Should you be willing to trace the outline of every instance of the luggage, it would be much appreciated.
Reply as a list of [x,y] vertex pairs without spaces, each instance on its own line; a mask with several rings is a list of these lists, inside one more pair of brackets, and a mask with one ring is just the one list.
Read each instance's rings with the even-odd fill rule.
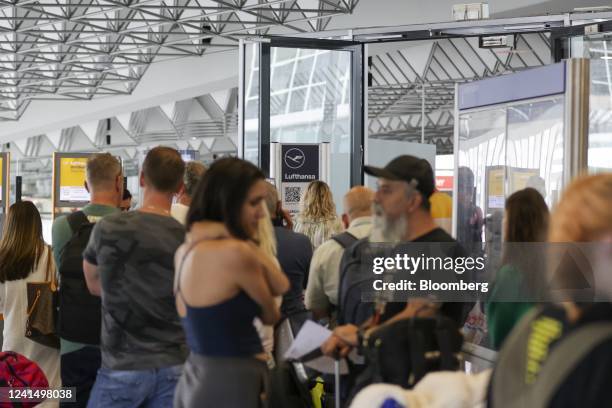
[[[46,376],[37,364],[20,354],[13,352],[0,352],[0,392],[5,393],[4,397],[8,396],[9,389],[30,388],[47,388],[49,385]],[[13,403],[5,402],[0,402],[0,408],[19,407],[28,408],[36,406],[40,402],[17,402]]]
[[365,369],[357,379],[355,386],[351,391],[352,396],[369,384],[378,383],[394,384],[406,388],[411,388],[429,372],[448,370],[452,371],[460,369],[460,355],[463,339],[460,329],[452,319],[441,315],[434,318],[415,318],[400,320],[377,329],[363,342],[361,351],[366,361]]
[[310,391],[317,374],[306,368],[299,362],[290,362],[285,360],[284,356],[286,351],[290,346],[301,327],[312,315],[306,311],[293,314],[282,320],[275,328],[275,338],[274,342],[275,346],[274,355],[276,366],[271,375],[271,390],[268,404],[269,408],[282,408],[286,407],[307,408],[314,408]]
[[305,366],[304,363],[322,356],[322,351],[318,348],[307,354],[298,360],[286,361],[284,356],[303,324],[312,317],[310,312],[301,312],[284,319],[275,329],[275,358],[277,366],[272,375],[272,389],[269,407],[274,408],[298,407],[307,408],[331,408],[340,407],[340,371],[339,360],[335,361],[334,372],[334,390],[329,390],[327,386],[327,375],[321,375],[316,371]]
[[101,318],[101,298],[91,294],[87,287],[83,270],[83,258],[82,254],[88,244],[91,233],[95,224],[90,222],[86,215],[80,210],[67,216],[67,220],[70,226],[73,235],[61,250],[61,261],[58,267],[60,279],[59,296],[58,333],[61,338],[74,342],[96,345],[100,344]]

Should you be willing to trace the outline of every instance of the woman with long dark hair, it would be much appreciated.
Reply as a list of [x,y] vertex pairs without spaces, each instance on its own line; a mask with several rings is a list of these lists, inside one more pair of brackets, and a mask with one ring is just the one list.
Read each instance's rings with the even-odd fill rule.
[[[2,351],[11,351],[19,353],[38,364],[45,374],[49,383],[49,387],[56,388],[61,386],[60,371],[60,359],[59,350],[36,343],[25,337],[28,314],[27,307],[27,282],[42,282],[56,272],[50,247],[43,241],[41,217],[35,205],[27,200],[11,205],[4,223],[3,235],[0,244],[0,311],[4,316],[4,323]],[[48,402],[46,406],[57,406],[57,403]]]
[[545,242],[549,219],[549,210],[543,198],[538,191],[532,188],[527,188],[514,193],[507,198],[503,223],[503,234],[504,248],[502,256],[501,268],[496,274],[490,298],[486,306],[486,310],[489,335],[495,347],[500,347],[504,339],[523,315],[533,307],[532,299],[542,287],[542,282],[545,277],[540,260],[526,255],[522,247],[523,243]]
[[188,233],[184,244],[177,252],[175,260],[176,299],[178,312],[182,317],[188,344],[191,351],[175,393],[175,407],[196,407],[212,405],[216,407],[260,407],[264,402],[268,382],[266,356],[253,322],[257,316],[264,324],[272,325],[280,318],[280,310],[273,297],[282,295],[289,288],[289,282],[274,260],[257,245],[256,239],[260,220],[264,217],[263,200],[267,192],[264,175],[251,163],[236,158],[225,158],[213,163],[197,186],[187,218]]

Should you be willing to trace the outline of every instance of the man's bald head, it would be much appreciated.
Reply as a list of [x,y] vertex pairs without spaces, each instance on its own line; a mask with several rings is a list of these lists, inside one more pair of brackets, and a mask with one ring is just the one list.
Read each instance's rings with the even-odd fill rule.
[[357,218],[372,215],[372,205],[374,197],[374,191],[367,187],[363,186],[357,186],[350,189],[344,196],[344,213],[349,217],[349,222]]

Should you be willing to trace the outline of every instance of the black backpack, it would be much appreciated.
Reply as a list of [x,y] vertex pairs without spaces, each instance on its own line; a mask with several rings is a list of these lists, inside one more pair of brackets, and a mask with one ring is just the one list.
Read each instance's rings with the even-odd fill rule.
[[58,333],[62,339],[75,342],[96,345],[100,344],[101,320],[101,302],[100,297],[92,295],[87,287],[83,270],[83,253],[88,243],[94,224],[90,222],[85,214],[80,210],[67,216],[67,220],[73,234],[70,239],[61,250],[61,261],[59,267],[60,282],[59,293]]
[[363,257],[369,246],[369,242],[368,237],[355,242],[344,251],[340,266],[340,279],[338,289],[338,304],[337,319],[339,325],[347,324],[351,323],[359,326],[371,317],[374,312],[374,303],[366,302],[362,302],[361,294],[372,290],[373,273],[367,271],[362,268]]

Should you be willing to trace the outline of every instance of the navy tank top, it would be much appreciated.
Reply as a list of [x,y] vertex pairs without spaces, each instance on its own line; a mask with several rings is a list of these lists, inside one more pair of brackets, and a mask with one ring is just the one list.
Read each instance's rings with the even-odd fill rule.
[[[251,356],[263,352],[261,340],[253,322],[254,318],[261,315],[261,307],[242,290],[235,296],[218,304],[202,307],[192,307],[185,300],[180,291],[180,277],[183,265],[181,261],[178,271],[176,294],[180,296],[186,308],[186,315],[181,319],[184,329],[188,346],[193,353],[213,357],[238,357]],[[183,256],[183,261],[188,254],[199,241],[190,246]]]
[[188,345],[192,352],[206,356],[221,357],[236,357],[251,356],[263,352],[261,341],[253,323],[253,319],[260,314],[260,306],[241,290],[235,297],[216,305],[204,307],[191,307],[184,302],[186,307],[186,315],[182,319]]

